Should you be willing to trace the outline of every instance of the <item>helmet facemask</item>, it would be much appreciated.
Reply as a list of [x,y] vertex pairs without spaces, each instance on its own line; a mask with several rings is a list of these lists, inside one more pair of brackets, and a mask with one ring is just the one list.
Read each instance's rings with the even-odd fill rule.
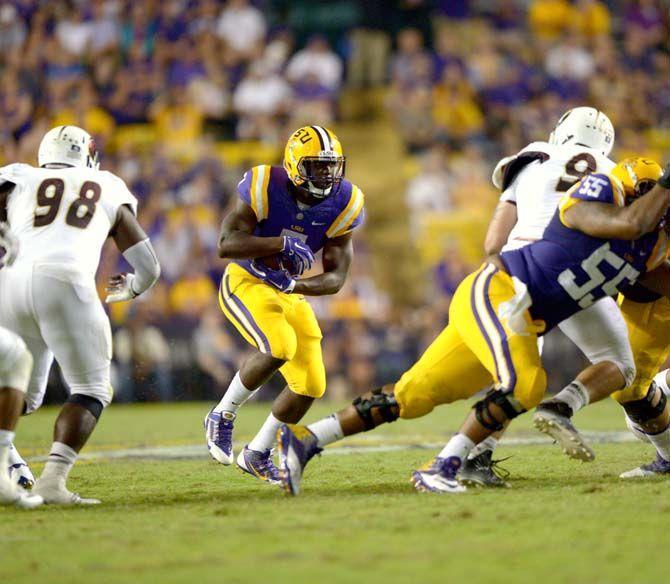
[[345,172],[345,158],[334,154],[327,153],[319,156],[307,156],[300,159],[297,168],[302,183],[301,187],[308,191],[314,197],[320,199],[326,199],[332,192],[333,187],[341,182]]

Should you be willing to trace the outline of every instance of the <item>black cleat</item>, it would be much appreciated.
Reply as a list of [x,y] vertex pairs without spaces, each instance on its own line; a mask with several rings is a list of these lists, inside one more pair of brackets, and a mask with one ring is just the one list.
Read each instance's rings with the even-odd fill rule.
[[509,476],[509,472],[498,464],[502,461],[492,460],[492,451],[488,450],[472,458],[468,458],[459,472],[458,478],[461,483],[470,486],[493,488],[506,488],[510,486],[505,479]]

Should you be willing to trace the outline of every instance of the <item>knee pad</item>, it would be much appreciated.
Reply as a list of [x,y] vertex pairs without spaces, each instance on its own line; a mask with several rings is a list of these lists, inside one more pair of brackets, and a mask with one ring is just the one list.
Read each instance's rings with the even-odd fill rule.
[[80,394],[71,394],[68,398],[65,403],[76,404],[88,410],[98,421],[105,406],[102,402],[95,398],[88,395]]
[[0,372],[0,387],[8,387],[26,393],[30,379],[33,365],[33,357],[23,343],[21,352],[18,356],[12,363],[8,363],[7,369]]
[[478,422],[485,428],[494,432],[502,430],[504,426],[502,422],[498,420],[490,409],[491,404],[495,405],[501,409],[505,415],[507,420],[513,419],[526,411],[520,403],[509,393],[505,393],[499,389],[491,389],[485,396],[485,397],[474,405],[475,415]]
[[365,395],[355,399],[352,404],[365,425],[365,431],[370,430],[376,427],[373,416],[373,411],[378,411],[384,421],[389,423],[397,420],[399,416],[399,407],[394,395],[384,393],[380,387],[372,391],[369,398]]
[[[664,412],[667,402],[667,396],[658,387],[653,380],[645,397],[639,400],[632,401],[621,404],[626,412],[628,418],[635,424],[644,424],[658,417]],[[660,399],[656,405],[652,405],[656,393],[660,394]]]

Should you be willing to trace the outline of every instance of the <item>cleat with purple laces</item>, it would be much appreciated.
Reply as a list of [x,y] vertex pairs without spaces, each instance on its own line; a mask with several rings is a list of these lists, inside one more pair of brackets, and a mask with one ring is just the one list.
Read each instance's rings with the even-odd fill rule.
[[304,470],[307,464],[315,455],[321,453],[322,449],[318,447],[317,440],[313,433],[306,426],[282,424],[277,434],[280,460],[280,484],[287,493],[296,496],[300,491],[300,486]]
[[268,450],[264,452],[255,451],[245,446],[238,456],[236,462],[237,465],[242,471],[270,484],[276,485],[280,485],[279,471],[272,460],[272,451]]
[[206,417],[204,421],[206,443],[209,452],[213,459],[222,464],[226,465],[230,465],[233,460],[232,436],[236,414],[232,412],[216,412],[212,409]]
[[459,457],[452,456],[447,458],[437,457],[431,461],[421,469],[414,471],[410,480],[416,489],[420,492],[447,493],[452,494],[465,492],[467,488],[458,482],[457,475],[463,463]]
[[619,475],[622,478],[639,478],[663,475],[670,475],[670,461],[666,460],[657,453],[657,458],[652,462],[623,473]]

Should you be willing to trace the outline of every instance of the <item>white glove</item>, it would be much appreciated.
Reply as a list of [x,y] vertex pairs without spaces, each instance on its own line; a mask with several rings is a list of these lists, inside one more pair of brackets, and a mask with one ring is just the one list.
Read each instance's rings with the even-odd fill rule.
[[16,259],[19,249],[19,245],[18,240],[12,232],[11,232],[8,224],[3,221],[0,225],[0,268],[12,265]]
[[133,289],[132,284],[135,277],[134,274],[128,273],[115,274],[110,278],[106,289],[107,295],[105,299],[105,303],[112,303],[128,301],[136,298],[139,294]]

